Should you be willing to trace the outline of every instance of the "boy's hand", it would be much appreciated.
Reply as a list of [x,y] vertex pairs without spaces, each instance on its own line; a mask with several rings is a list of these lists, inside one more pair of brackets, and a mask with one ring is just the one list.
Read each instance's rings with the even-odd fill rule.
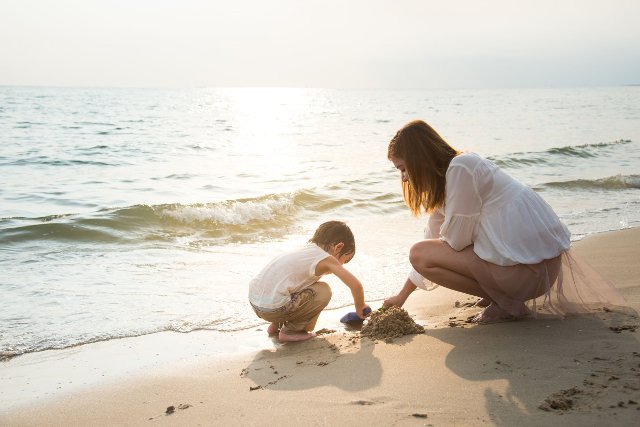
[[[365,319],[371,312],[371,308],[366,304],[365,304],[360,308],[356,308],[356,312],[358,316],[362,319]],[[364,310],[367,309],[368,309],[368,311],[366,315],[364,314]]]

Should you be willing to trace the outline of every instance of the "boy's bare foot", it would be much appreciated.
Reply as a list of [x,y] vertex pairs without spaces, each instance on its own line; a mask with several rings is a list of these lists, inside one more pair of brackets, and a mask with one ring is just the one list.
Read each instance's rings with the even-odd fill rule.
[[268,335],[272,335],[278,332],[279,330],[278,323],[274,322],[272,322],[267,329]]
[[474,305],[474,306],[479,307],[488,307],[492,302],[492,300],[488,298],[481,298],[481,299],[477,301]]
[[513,321],[519,319],[504,310],[494,303],[490,303],[484,310],[475,316],[472,320],[473,323],[482,324],[486,324],[504,322]]
[[278,338],[280,342],[295,342],[304,341],[316,337],[316,332],[307,332],[291,334],[286,334],[281,331],[280,330]]

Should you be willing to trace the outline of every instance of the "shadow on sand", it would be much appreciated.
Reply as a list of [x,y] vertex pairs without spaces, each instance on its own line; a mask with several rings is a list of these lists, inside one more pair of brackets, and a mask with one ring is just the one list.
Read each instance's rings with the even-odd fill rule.
[[[640,345],[634,328],[639,322],[638,317],[614,313],[603,313],[596,315],[569,317],[563,320],[530,320],[465,328],[434,329],[426,331],[428,335],[454,346],[445,359],[446,367],[455,374],[469,381],[488,381],[503,380],[507,382],[506,392],[485,388],[484,396],[486,409],[496,426],[528,425],[594,425],[637,425],[640,415]],[[565,385],[555,390],[558,384]]]

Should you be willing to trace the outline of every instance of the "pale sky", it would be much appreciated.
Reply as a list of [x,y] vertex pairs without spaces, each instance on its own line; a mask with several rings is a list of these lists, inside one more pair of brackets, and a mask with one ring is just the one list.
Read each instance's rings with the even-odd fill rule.
[[94,86],[113,87],[217,87],[258,86],[348,88],[463,88],[597,86],[640,84],[640,0],[302,0],[0,0],[0,85]]

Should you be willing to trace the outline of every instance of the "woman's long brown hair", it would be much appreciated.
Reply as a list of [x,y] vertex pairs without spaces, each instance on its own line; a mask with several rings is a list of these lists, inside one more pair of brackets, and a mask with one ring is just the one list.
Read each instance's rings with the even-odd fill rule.
[[416,120],[408,123],[396,133],[390,142],[388,148],[388,156],[390,160],[394,157],[404,160],[408,182],[402,182],[402,188],[404,200],[414,216],[420,215],[422,209],[429,213],[443,205],[445,200],[446,172],[451,161],[459,152],[453,148],[430,126],[425,121]]

